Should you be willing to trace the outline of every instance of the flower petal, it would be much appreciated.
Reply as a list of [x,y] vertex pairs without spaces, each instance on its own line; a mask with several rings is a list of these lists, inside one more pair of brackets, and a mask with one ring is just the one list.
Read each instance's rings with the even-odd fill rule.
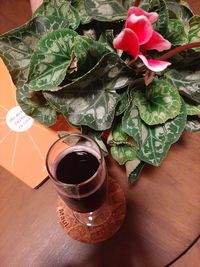
[[133,14],[129,16],[126,21],[125,27],[130,29],[136,33],[138,39],[139,45],[145,44],[146,42],[150,40],[151,37],[153,32],[153,28],[151,24],[148,19],[144,16],[137,16]]
[[143,62],[146,67],[152,71],[157,72],[163,71],[165,69],[170,65],[172,64],[169,62],[157,60],[151,60],[153,59],[148,60],[144,55],[140,54],[139,57]]
[[161,52],[162,51],[167,50],[171,48],[171,43],[162,36],[162,35],[155,31],[153,31],[152,35],[149,41],[143,45],[144,49],[147,50],[152,50],[154,49]]
[[152,23],[156,22],[158,18],[158,13],[156,12],[147,12],[140,8],[136,7],[131,7],[130,9],[129,7],[128,13],[128,17],[133,14],[137,15],[135,16],[140,16],[142,15],[146,17],[147,17],[148,20]]
[[113,41],[113,45],[115,49],[119,49],[125,51],[129,54],[135,58],[137,58],[139,53],[139,47],[138,40],[136,35],[132,30],[128,29],[123,29],[119,34]]

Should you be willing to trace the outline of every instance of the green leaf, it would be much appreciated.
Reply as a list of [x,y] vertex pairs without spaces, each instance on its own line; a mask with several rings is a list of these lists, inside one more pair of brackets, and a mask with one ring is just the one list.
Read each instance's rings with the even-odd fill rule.
[[3,59],[5,63],[8,68],[14,82],[18,87],[23,86],[28,77],[28,70],[30,62],[31,56],[40,38],[46,33],[66,26],[65,22],[60,18],[44,17],[37,17],[22,26],[7,33],[1,36],[0,37],[0,55]]
[[134,160],[136,157],[136,149],[134,140],[131,138],[123,131],[122,126],[120,121],[113,123],[113,125],[112,130],[109,135],[107,141],[108,144],[112,146],[111,149],[111,153],[113,158],[121,165],[123,165],[125,162]]
[[148,87],[143,90],[137,90],[134,96],[135,105],[138,107],[141,119],[149,125],[154,125],[164,123],[169,119],[176,117],[180,113],[181,103],[179,94],[177,90],[170,82],[163,78],[155,79],[153,83]]
[[188,24],[191,17],[193,17],[193,15],[194,15],[192,11],[189,7],[186,2],[183,2],[180,6],[180,11],[178,12],[178,16],[181,20],[183,23],[187,24],[186,26],[188,27]]
[[180,70],[178,71],[174,69],[170,70],[169,70],[164,74],[179,91],[182,95],[184,95],[188,98],[196,102],[196,103],[200,103],[200,70],[195,71],[187,70]]
[[72,30],[66,29],[68,30],[62,29],[47,33],[39,42],[37,48],[34,53],[31,59],[30,66],[28,82],[29,80],[29,87],[33,90],[37,91],[38,90],[45,90],[53,88],[57,86],[62,82],[65,77],[67,69],[71,63],[72,57],[72,52],[75,36],[78,34]]
[[[145,163],[136,158],[135,160],[126,162],[126,172],[128,175],[128,181],[129,185],[130,185],[137,181],[141,173],[141,172],[145,165]],[[132,168],[132,171],[127,172],[127,169],[131,168]],[[130,168],[129,166],[130,164]]]
[[125,87],[131,82],[132,74],[132,69],[127,66],[124,62],[124,61],[119,58],[117,54],[113,53],[106,53],[108,54],[104,55],[94,67],[84,75],[78,78],[72,82],[63,86],[63,90],[66,89],[78,91],[81,89],[87,90],[87,88],[90,84],[95,83],[96,83],[98,89],[98,79],[100,79],[103,86],[104,87],[110,90],[117,90]]
[[182,105],[180,113],[175,119],[169,120],[164,124],[157,125],[153,126],[150,126],[144,123],[140,118],[138,110],[133,101],[132,103],[125,113],[122,119],[122,127],[124,131],[135,139],[139,146],[138,156],[142,161],[146,162],[155,166],[159,166],[162,161],[166,155],[171,145],[177,141],[182,133],[185,127],[186,119],[187,115],[186,114],[186,110],[183,100]]
[[189,19],[193,16],[193,14],[189,7],[188,8],[187,4],[179,0],[165,0],[167,9],[169,14],[169,17],[172,18],[177,18],[181,20],[182,22],[187,23]]
[[185,129],[190,132],[193,133],[191,132],[195,132],[200,131],[200,118],[196,116],[188,116],[188,117]]
[[78,27],[80,23],[80,19],[78,11],[76,8],[71,5],[71,1],[63,0],[44,0],[43,2],[37,10],[35,11],[34,16],[34,17],[41,16],[50,16],[57,17],[61,19],[65,20],[69,28],[74,29],[78,28]]
[[[183,30],[184,28],[183,35],[178,38],[180,39],[179,42],[184,42],[184,38],[186,43],[187,42],[189,42],[185,39],[188,38],[188,34],[190,26],[189,25],[189,21],[193,14],[189,7],[184,2],[171,0],[165,0],[166,2],[167,7],[170,19],[174,19],[179,21],[179,23],[182,23],[182,26],[180,26]],[[175,40],[172,35],[173,41]],[[173,28],[173,25],[172,26]],[[177,31],[176,32],[177,34]]]
[[109,153],[102,139],[101,134],[102,136],[102,131],[96,131],[87,127],[83,126],[82,129],[82,133],[83,133],[89,136],[96,141],[100,148],[104,156],[104,157],[108,156]]
[[[29,115],[30,116],[38,121],[42,124],[48,126],[50,126],[56,123],[57,118],[57,114],[55,110],[53,110],[48,104],[44,104],[40,106],[39,106],[32,111]],[[23,108],[24,106],[21,104],[20,106]]]
[[128,145],[124,144],[119,144],[121,145],[116,145],[111,147],[111,154],[114,159],[121,165],[125,164],[125,162],[135,159],[137,154],[136,149]]
[[25,83],[28,77],[28,70],[31,56],[39,40],[44,34],[66,26],[66,25],[60,18],[44,17],[38,17],[33,19],[24,25],[1,36],[0,39],[0,50],[3,54],[2,58],[3,57],[14,81],[17,86],[17,100],[23,111],[28,115],[34,118],[44,124],[48,126],[53,124],[56,122],[57,116],[56,112],[50,107],[44,98],[41,93],[31,93],[29,87]]
[[45,92],[44,95],[48,102],[58,111],[65,115],[65,116],[69,122],[75,125],[85,125],[95,130],[104,130],[110,128],[115,114],[115,109],[120,97],[117,93],[116,90],[126,83],[128,81],[127,76],[122,84],[122,80],[119,81],[121,75],[124,76],[124,65],[121,65],[121,62],[117,55],[111,53],[104,56],[96,66],[88,73],[77,81],[65,86],[63,89],[56,92]]
[[102,33],[98,41],[104,44],[107,48],[108,49],[112,52],[115,52],[115,49],[113,47],[114,34],[114,30],[108,29],[106,31]]
[[178,45],[180,45],[188,43],[188,40],[187,35],[185,31],[184,22],[183,22],[178,19],[170,19],[168,25],[168,29],[165,35],[165,38],[175,46]]
[[115,144],[118,143],[122,143],[127,141],[128,140],[128,136],[122,129],[121,122],[119,123],[115,123],[112,129],[112,137],[113,141]]
[[115,108],[117,104],[119,98],[118,94],[114,91],[108,90],[103,90],[103,85],[102,87],[101,81],[98,81],[99,85],[98,87],[94,84],[90,84],[88,92],[81,91],[77,92],[69,92],[69,90],[66,90],[53,93],[44,93],[45,97],[50,104],[54,108],[65,116],[69,122],[75,125],[85,125],[95,130],[104,130],[110,128],[114,117]]
[[81,76],[82,76],[93,68],[100,60],[103,56],[109,52],[105,45],[101,43],[84,36],[78,36],[75,38],[74,47],[74,54],[76,58],[77,64],[77,70],[73,72],[71,76],[68,77],[71,79],[76,79]]
[[[165,2],[161,5],[162,8],[161,13],[158,9],[159,19],[157,23],[159,27],[161,27],[160,31],[167,40],[171,42],[173,46],[184,44],[188,42],[187,33],[188,33],[189,25],[188,21],[192,14],[188,8],[184,5],[183,4],[182,6],[180,1],[179,1],[166,0],[161,2]],[[154,1],[156,0],[152,1],[152,5],[154,6],[156,1]]]
[[132,5],[134,1],[132,0],[125,0],[127,1],[119,0],[85,0],[85,5],[87,13],[96,20],[103,21],[111,21],[122,20],[126,18],[128,9]]
[[[188,39],[189,37],[189,43],[196,42],[200,42],[200,16],[193,16],[189,22],[190,26],[189,34]],[[197,48],[192,48],[196,51],[200,52],[200,48],[199,47]]]
[[115,121],[112,126],[112,130],[111,130],[107,139],[107,143],[112,146],[118,145],[122,145],[122,144],[130,146],[136,149],[137,145],[133,139],[126,133],[124,131],[122,128],[122,126],[121,121]]
[[190,101],[185,98],[184,101],[186,106],[187,114],[187,115],[191,116],[200,114],[200,104],[195,104],[191,101]]
[[41,4],[36,10],[33,15],[34,17],[42,15],[43,16],[52,16],[56,17],[65,18],[67,15],[70,9],[70,1],[66,0],[58,0],[60,1],[54,0],[43,0]]
[[116,116],[118,116],[124,113],[125,109],[126,110],[130,103],[129,94],[127,89],[126,91],[122,93],[118,96],[120,96],[120,99],[116,109]]
[[72,4],[73,6],[78,12],[80,19],[81,24],[86,24],[92,21],[92,17],[87,14],[89,13],[87,13],[85,8],[85,4],[84,0],[72,0]]
[[154,25],[154,28],[158,31],[162,33],[165,33],[168,27],[169,19],[168,12],[166,4],[167,3],[163,0],[151,0],[153,1],[149,1],[149,8],[148,6],[149,11],[153,11],[158,13],[159,15],[158,19]]
[[30,91],[27,85],[23,86],[16,90],[17,101],[20,106],[24,112],[28,115],[32,117],[41,123],[47,126],[53,125],[56,121],[57,119],[57,115],[56,111],[49,106],[47,102],[43,96],[40,92],[30,92]]

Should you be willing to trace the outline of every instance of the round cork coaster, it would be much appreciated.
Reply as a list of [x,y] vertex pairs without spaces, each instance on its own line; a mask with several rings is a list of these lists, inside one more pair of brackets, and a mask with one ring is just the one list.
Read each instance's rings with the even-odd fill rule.
[[124,193],[122,189],[115,179],[108,177],[108,200],[111,207],[111,214],[104,224],[99,225],[90,227],[79,222],[74,215],[72,210],[66,205],[60,197],[58,198],[57,211],[58,219],[65,232],[72,238],[79,241],[87,243],[97,243],[106,240],[110,238],[119,230],[123,223],[125,217],[126,211],[126,203]]

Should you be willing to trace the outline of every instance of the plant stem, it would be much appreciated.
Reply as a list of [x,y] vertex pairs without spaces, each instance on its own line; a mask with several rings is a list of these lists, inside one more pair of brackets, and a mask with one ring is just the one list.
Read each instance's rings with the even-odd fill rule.
[[140,84],[145,84],[145,81],[143,76],[142,78],[138,78],[130,82],[129,86],[130,90],[133,86]]
[[129,68],[130,67],[134,65],[136,61],[134,57],[133,59],[131,59],[128,63]]
[[200,42],[193,42],[195,43],[186,44],[175,48],[165,54],[158,58],[156,59],[158,60],[162,60],[164,61],[183,51],[193,48],[198,47],[200,47]]
[[142,0],[135,0],[134,6],[137,7],[138,7],[141,1]]
[[[156,59],[157,60],[165,61],[179,53],[186,50],[197,47],[200,47],[200,42],[196,42],[192,43],[183,45],[180,46],[175,48]],[[138,68],[136,72],[138,73],[142,72],[146,69],[148,68],[146,66],[142,66]],[[128,64],[130,67],[134,64],[134,60],[131,60]]]

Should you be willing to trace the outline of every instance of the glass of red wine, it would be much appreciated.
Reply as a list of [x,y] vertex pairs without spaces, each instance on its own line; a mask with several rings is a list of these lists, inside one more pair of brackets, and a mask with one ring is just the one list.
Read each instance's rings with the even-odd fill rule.
[[49,175],[60,197],[73,212],[78,221],[88,226],[96,226],[105,223],[111,214],[111,210],[108,202],[107,193],[107,173],[105,161],[101,150],[96,142],[88,136],[77,133],[67,133],[65,136],[57,140],[50,148],[47,154],[46,160],[46,164]]

